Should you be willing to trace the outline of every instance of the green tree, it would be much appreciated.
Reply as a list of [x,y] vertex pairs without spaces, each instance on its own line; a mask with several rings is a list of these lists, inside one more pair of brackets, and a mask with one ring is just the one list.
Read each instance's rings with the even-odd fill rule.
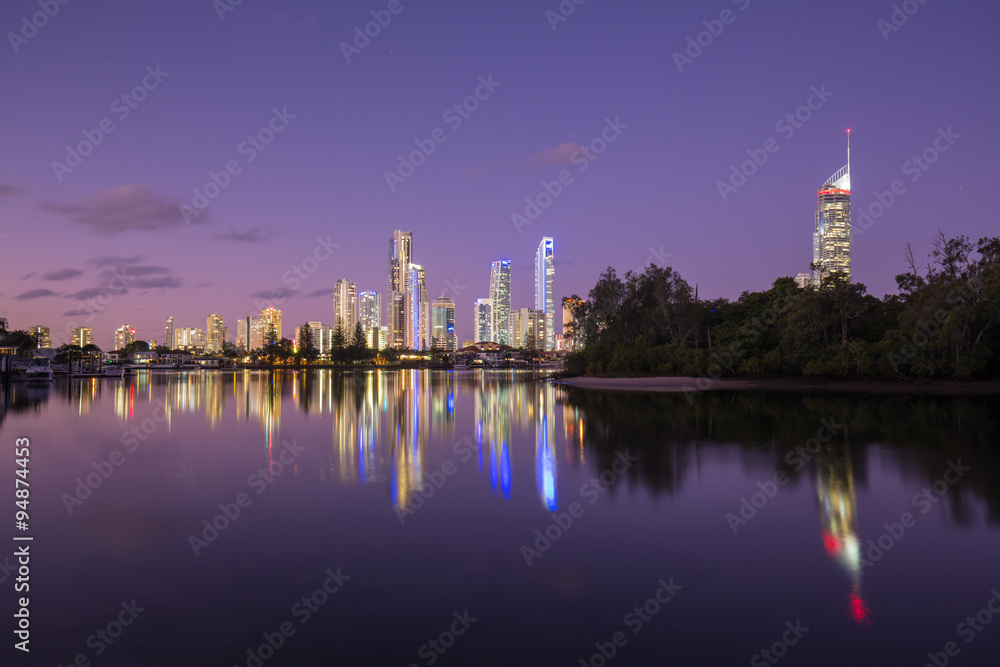
[[336,326],[332,334],[331,341],[331,356],[334,361],[344,361],[347,351],[347,343],[345,331],[343,324],[342,319],[338,318]]
[[138,351],[149,351],[149,345],[147,341],[136,340],[131,342],[127,344],[123,350],[125,353],[130,355]]
[[360,361],[366,358],[368,351],[367,342],[360,322],[355,324],[349,348],[349,355],[352,360]]
[[319,351],[315,346],[313,334],[311,327],[307,324],[303,324],[299,329],[299,355],[307,362],[315,361],[319,355]]

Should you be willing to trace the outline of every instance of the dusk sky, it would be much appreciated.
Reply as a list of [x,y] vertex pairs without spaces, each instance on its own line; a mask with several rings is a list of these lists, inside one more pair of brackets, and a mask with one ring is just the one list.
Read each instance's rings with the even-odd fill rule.
[[[332,287],[342,277],[384,294],[389,240],[394,229],[413,231],[414,261],[425,266],[431,299],[446,291],[456,300],[459,342],[472,336],[473,301],[487,295],[491,260],[513,259],[512,308],[533,307],[534,252],[542,236],[555,237],[556,297],[586,293],[609,264],[623,273],[654,261],[675,267],[706,299],[765,289],[778,277],[809,270],[818,187],[846,162],[846,128],[852,128],[853,222],[899,179],[895,200],[853,244],[853,276],[878,297],[894,291],[906,241],[924,258],[937,231],[976,238],[1000,232],[996,211],[1000,47],[995,36],[1000,10],[993,2],[908,0],[895,16],[892,1],[792,2],[733,0],[669,2],[588,0],[558,22],[559,0],[347,2],[245,0],[233,8],[224,0],[79,0],[63,5],[36,30],[37,0],[8,0],[0,5],[3,149],[0,155],[0,312],[14,330],[49,325],[55,346],[67,323],[93,327],[95,344],[110,350],[115,328],[129,322],[143,339],[162,341],[168,314],[181,326],[204,327],[207,314],[222,313],[234,339],[237,321],[279,292],[285,336],[306,320],[332,321]],[[520,234],[511,219],[565,170],[563,192]],[[181,212],[231,160],[236,173],[189,225]],[[402,182],[387,183],[386,173],[439,130],[434,152]],[[736,191],[719,192],[750,151],[768,158]],[[344,52],[375,11],[392,19],[364,48]],[[321,245],[339,244],[303,281],[290,272]],[[679,65],[677,58],[707,26],[722,33]],[[269,126],[280,130],[261,151],[242,143]],[[467,118],[446,111],[479,91],[481,99]],[[100,142],[79,164],[66,150],[90,139]],[[782,119],[809,101],[814,107],[796,129]],[[925,153],[937,160],[924,171],[907,161]]]

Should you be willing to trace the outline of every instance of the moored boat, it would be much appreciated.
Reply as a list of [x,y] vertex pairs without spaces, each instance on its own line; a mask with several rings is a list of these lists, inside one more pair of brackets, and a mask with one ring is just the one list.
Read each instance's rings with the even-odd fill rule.
[[30,360],[28,367],[24,371],[24,380],[30,382],[45,382],[52,381],[53,377],[51,365],[49,359],[45,357],[35,357]]

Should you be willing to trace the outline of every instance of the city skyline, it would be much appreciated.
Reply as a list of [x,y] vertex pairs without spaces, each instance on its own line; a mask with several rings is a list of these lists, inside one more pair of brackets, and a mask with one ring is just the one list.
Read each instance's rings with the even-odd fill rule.
[[[992,39],[977,7],[923,5],[904,25],[884,29],[892,7],[849,0],[814,27],[809,7],[780,8],[752,2],[732,3],[735,21],[707,47],[688,46],[717,14],[704,6],[640,7],[645,20],[636,23],[633,9],[589,4],[553,28],[541,7],[520,1],[491,7],[413,6],[349,64],[336,46],[370,15],[362,8],[308,2],[278,10],[245,2],[221,21],[209,5],[184,0],[144,10],[66,9],[7,58],[10,88],[36,91],[34,100],[10,99],[5,117],[17,128],[0,163],[0,306],[16,327],[49,326],[54,338],[68,322],[92,328],[106,347],[114,330],[128,321],[143,339],[164,337],[163,317],[201,327],[210,313],[256,314],[260,302],[275,301],[291,323],[325,319],[336,280],[347,276],[362,289],[385,289],[380,251],[391,229],[406,228],[422,239],[416,259],[427,268],[430,298],[455,285],[459,338],[472,338],[471,307],[484,290],[483,268],[499,256],[512,258],[512,303],[531,305],[531,253],[542,235],[559,239],[557,298],[585,294],[608,265],[621,272],[654,262],[671,265],[706,297],[737,298],[742,291],[766,289],[775,278],[809,270],[817,185],[841,163],[842,132],[850,126],[855,136],[852,274],[876,295],[894,292],[907,241],[924,257],[939,226],[977,238],[992,231],[989,176],[999,131],[989,114],[998,98],[983,49]],[[440,126],[448,138],[417,166],[399,167]],[[479,108],[455,128],[441,113],[471,95]],[[15,31],[25,10],[14,3],[0,8],[0,24]],[[251,134],[261,146],[250,163],[239,149]],[[946,55],[925,45],[961,33]],[[66,158],[91,136],[101,139],[86,155]],[[408,171],[402,183],[386,187],[386,171]],[[514,42],[524,45],[524,60],[505,57]],[[136,91],[143,100],[127,107],[119,99]],[[64,49],[82,56],[69,62],[53,57]],[[920,92],[929,80],[938,88],[932,97]],[[241,85],[247,72],[256,72],[255,85]],[[756,48],[762,39],[777,45],[768,52]],[[119,40],[122,31],[148,39]],[[263,33],[273,48],[259,49]],[[99,130],[105,116],[115,129]],[[512,225],[515,213],[530,224]]]

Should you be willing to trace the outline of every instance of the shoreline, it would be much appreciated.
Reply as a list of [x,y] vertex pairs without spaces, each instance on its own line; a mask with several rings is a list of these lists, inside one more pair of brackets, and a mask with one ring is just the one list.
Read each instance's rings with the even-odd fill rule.
[[[710,385],[701,391],[705,393],[723,391],[748,392],[776,392],[884,394],[942,396],[977,396],[1000,395],[1000,380],[992,380],[968,382],[944,381],[899,382],[852,380],[830,380],[799,378],[722,378],[709,381]],[[556,383],[591,390],[652,392],[661,393],[683,393],[706,383],[704,378],[679,377],[601,377],[580,376],[552,381]]]

